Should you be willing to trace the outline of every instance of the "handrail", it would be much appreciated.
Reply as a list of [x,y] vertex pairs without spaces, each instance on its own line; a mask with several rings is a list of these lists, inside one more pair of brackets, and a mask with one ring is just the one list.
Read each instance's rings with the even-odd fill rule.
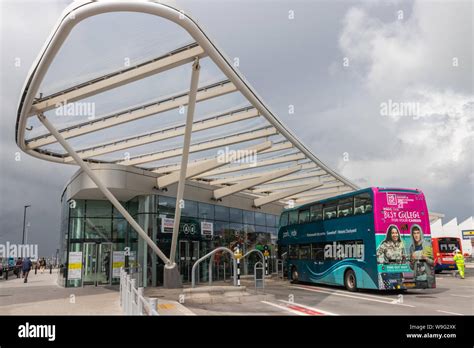
[[229,249],[225,247],[218,247],[212,251],[202,257],[195,262],[192,268],[192,288],[196,287],[195,286],[195,270],[198,264],[207,258],[213,255],[219,251],[227,251],[231,256],[233,261],[234,271],[234,286],[236,286],[237,282],[237,274],[236,270],[237,266],[236,259],[233,252]]
[[259,250],[257,249],[253,249],[247,252],[247,253],[243,255],[242,259],[243,259],[253,252],[255,252],[259,253],[262,259],[262,264],[265,270],[266,263],[265,260],[263,253]]

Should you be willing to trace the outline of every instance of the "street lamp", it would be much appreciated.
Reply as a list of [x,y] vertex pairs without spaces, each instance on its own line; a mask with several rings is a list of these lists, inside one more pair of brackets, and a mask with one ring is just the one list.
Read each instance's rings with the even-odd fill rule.
[[26,214],[26,209],[29,207],[31,207],[31,205],[25,205],[24,208],[24,214],[23,227],[22,244],[25,244],[25,230]]

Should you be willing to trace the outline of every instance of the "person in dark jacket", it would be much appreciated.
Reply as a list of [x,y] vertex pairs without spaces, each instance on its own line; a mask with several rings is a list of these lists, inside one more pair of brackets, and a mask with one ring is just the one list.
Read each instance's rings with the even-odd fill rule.
[[28,275],[32,267],[32,262],[30,258],[28,257],[23,260],[22,271],[23,271],[24,283],[28,283],[27,282]]
[[14,274],[18,277],[16,278],[20,278],[21,274],[22,267],[22,263],[23,263],[21,258],[19,256],[16,262],[14,269]]

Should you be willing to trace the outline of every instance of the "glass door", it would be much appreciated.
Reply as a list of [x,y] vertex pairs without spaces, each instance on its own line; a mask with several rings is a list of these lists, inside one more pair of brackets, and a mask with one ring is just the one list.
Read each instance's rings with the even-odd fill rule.
[[96,275],[97,259],[98,243],[84,243],[83,262],[83,285],[96,285]]
[[112,243],[97,243],[84,243],[84,256],[83,262],[84,266],[83,281],[83,285],[107,285],[111,283],[111,269],[112,265],[111,261],[112,253]]
[[97,285],[109,285],[111,282],[111,270],[112,264],[111,260],[112,256],[112,243],[102,243],[98,245],[98,260],[97,275],[96,277],[97,281]]
[[186,240],[180,240],[179,243],[179,271],[182,278],[182,283],[187,282],[189,281],[189,277],[188,268],[190,256],[189,255],[189,242]]

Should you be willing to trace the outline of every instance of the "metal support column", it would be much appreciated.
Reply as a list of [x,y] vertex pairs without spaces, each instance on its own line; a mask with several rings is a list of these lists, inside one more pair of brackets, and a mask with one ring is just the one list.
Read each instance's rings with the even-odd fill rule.
[[152,249],[165,263],[171,262],[151,239],[147,234],[128,212],[115,197],[106,186],[102,183],[97,175],[93,171],[77,154],[64,138],[42,113],[38,114],[38,118],[41,122],[56,139],[66,151],[89,177],[97,186],[98,188],[122,215],[141,238],[143,238]]
[[198,57],[196,57],[192,69],[191,83],[188,103],[187,114],[182,154],[180,172],[177,191],[172,240],[171,245],[170,258],[170,263],[165,265],[164,276],[164,288],[174,288],[181,287],[180,277],[178,269],[175,261],[180,222],[181,212],[182,206],[184,202],[183,199],[188,161],[190,144],[191,140],[193,119],[196,101],[196,97],[199,79],[200,66]]

